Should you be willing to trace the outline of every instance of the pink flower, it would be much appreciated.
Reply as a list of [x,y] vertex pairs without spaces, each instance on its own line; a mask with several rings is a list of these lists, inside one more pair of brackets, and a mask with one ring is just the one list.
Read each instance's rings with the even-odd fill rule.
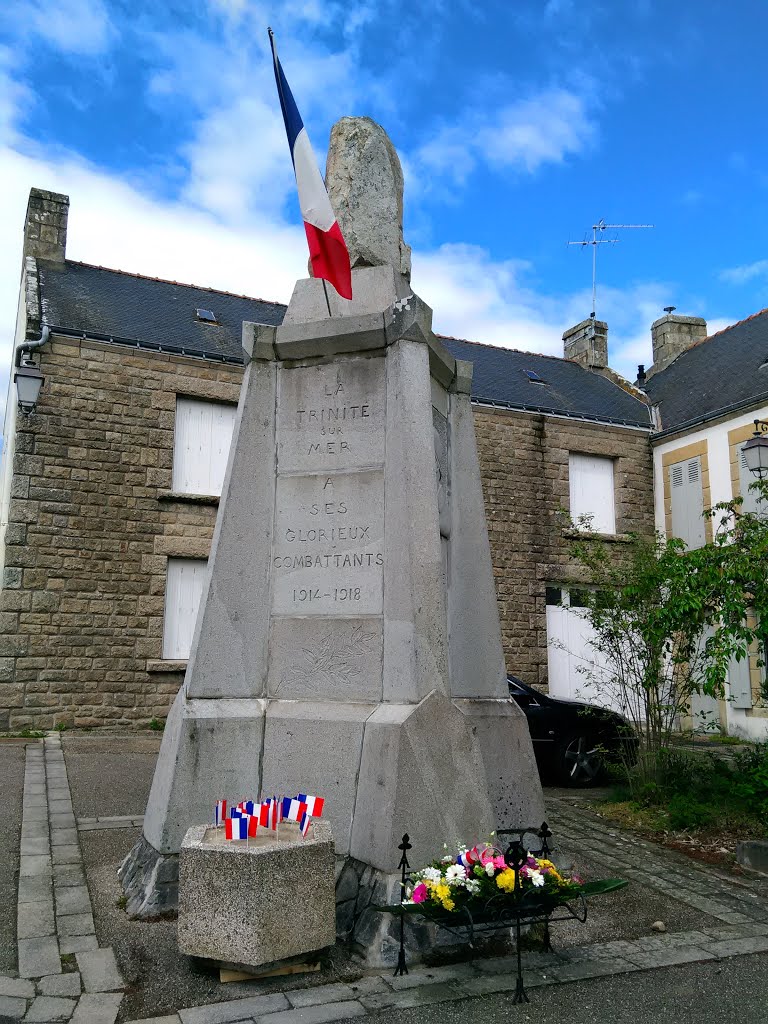
[[420,903],[426,901],[428,897],[428,891],[426,885],[422,882],[417,884],[413,891],[412,898],[414,903]]
[[493,860],[494,867],[498,870],[504,870],[507,866],[506,862],[503,856],[499,855],[494,857]]

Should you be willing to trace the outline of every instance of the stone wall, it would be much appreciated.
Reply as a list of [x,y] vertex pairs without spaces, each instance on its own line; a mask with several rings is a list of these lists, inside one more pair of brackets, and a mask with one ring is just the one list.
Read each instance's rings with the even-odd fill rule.
[[547,685],[547,649],[545,587],[578,580],[578,569],[569,553],[575,539],[558,522],[558,510],[569,508],[569,451],[614,458],[617,533],[616,550],[621,551],[622,535],[632,532],[653,533],[652,460],[647,432],[563,418],[475,407],[475,424],[507,669],[532,685]]
[[[173,498],[171,488],[176,394],[237,402],[242,374],[241,367],[58,337],[40,354],[46,381],[36,415],[19,421],[13,453],[13,484],[0,606],[0,729],[49,728],[60,722],[78,727],[134,727],[164,716],[182,681],[184,665],[161,660],[167,557],[207,557],[217,510],[217,503]],[[647,434],[638,431],[475,407],[475,420],[507,667],[529,682],[546,684],[545,584],[566,582],[574,575],[568,540],[556,520],[557,509],[568,506],[568,451],[572,450],[616,457],[617,525],[620,531],[653,529],[651,465]]]
[[166,561],[168,556],[207,557],[217,510],[216,503],[199,504],[170,499],[176,394],[237,402],[242,371],[241,367],[57,337],[40,354],[46,380],[35,416],[19,418],[13,453],[13,480],[0,607],[0,728],[49,728],[58,722],[82,727],[146,725],[152,717],[163,718],[182,680],[183,665],[161,661]]

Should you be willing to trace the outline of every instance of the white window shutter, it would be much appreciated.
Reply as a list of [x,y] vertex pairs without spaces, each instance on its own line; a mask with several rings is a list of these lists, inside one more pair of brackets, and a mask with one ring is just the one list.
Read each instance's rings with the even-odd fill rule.
[[570,453],[569,461],[570,517],[575,521],[581,516],[591,516],[591,528],[599,533],[612,534],[616,533],[614,482],[614,464],[612,459],[575,453]]
[[705,544],[705,522],[703,518],[703,495],[701,475],[701,460],[697,458],[670,466],[670,480],[672,519],[672,532],[674,536],[684,541],[689,548],[696,548]]
[[236,406],[203,401],[179,396],[177,400],[174,446],[174,456],[172,489],[178,493],[213,495],[217,496],[221,494],[236,416]]
[[750,485],[756,481],[756,477],[751,473],[747,467],[743,447],[742,445],[739,449],[739,468],[740,490],[743,499],[742,512],[765,515],[768,511],[765,507],[765,501],[759,500],[757,492],[750,489]]
[[750,672],[750,660],[748,656],[739,662],[734,658],[730,659],[728,671],[728,683],[733,706],[739,709],[748,709],[752,707],[752,702]]
[[207,570],[207,559],[168,558],[167,566],[163,649],[163,658],[171,660],[187,660],[190,654],[196,621]]

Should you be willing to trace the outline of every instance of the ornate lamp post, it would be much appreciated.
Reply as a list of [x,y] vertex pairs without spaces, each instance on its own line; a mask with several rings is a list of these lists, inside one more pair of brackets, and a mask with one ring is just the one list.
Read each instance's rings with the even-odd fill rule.
[[14,375],[14,379],[17,389],[18,405],[24,416],[34,412],[44,380],[43,374],[30,358],[26,357],[22,363],[18,366]]
[[743,451],[747,467],[753,475],[757,476],[761,479],[768,475],[768,422],[757,419],[754,421],[755,429],[753,436],[743,447]]

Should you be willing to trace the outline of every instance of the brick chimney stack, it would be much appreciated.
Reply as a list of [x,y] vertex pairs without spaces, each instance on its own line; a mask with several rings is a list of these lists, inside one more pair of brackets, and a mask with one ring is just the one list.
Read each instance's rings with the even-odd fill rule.
[[569,329],[563,334],[564,350],[564,357],[578,363],[586,368],[598,371],[606,369],[608,365],[608,326],[606,322],[589,318]]
[[665,316],[655,321],[651,327],[653,359],[653,364],[647,373],[649,377],[663,369],[676,359],[680,354],[697,342],[707,337],[707,322],[703,318],[678,315],[672,312],[670,307]]
[[32,187],[30,192],[24,227],[24,240],[23,255],[63,263],[65,258],[69,201],[68,196]]

